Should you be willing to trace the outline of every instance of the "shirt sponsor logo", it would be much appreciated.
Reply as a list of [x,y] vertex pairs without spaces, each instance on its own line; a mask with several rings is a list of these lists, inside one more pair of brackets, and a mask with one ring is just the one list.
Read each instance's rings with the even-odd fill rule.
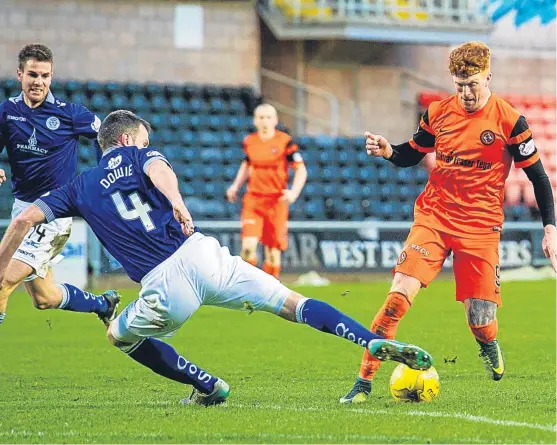
[[535,150],[535,144],[533,139],[529,140],[531,141],[521,143],[519,146],[519,151],[522,156],[527,156],[532,154]]
[[47,128],[53,131],[58,129],[60,126],[60,121],[57,117],[51,116],[53,117],[49,117],[46,121],[46,124]]
[[32,134],[28,140],[28,144],[17,144],[17,149],[21,151],[28,152],[36,154],[45,155],[48,153],[48,150],[39,148],[37,145],[36,131],[35,127]]
[[158,156],[163,157],[163,156],[160,152],[156,151],[149,151],[146,156],[149,157]]
[[114,157],[109,160],[106,168],[104,169],[114,169],[118,167],[121,163],[122,161],[122,157],[123,156],[119,155],[115,157]]
[[494,143],[495,141],[495,134],[490,130],[486,130],[481,133],[480,138],[481,142],[485,145],[490,145]]
[[25,122],[28,120],[24,117],[19,116],[7,115],[7,119],[10,120]]

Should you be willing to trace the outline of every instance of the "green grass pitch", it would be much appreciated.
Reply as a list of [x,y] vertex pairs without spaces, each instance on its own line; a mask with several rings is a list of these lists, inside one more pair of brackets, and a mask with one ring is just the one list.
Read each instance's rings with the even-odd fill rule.
[[[434,355],[441,382],[440,398],[429,404],[397,404],[389,394],[388,379],[395,364],[384,364],[374,381],[373,396],[365,405],[339,406],[338,399],[350,388],[359,366],[362,350],[347,341],[262,313],[235,312],[203,306],[170,342],[187,358],[228,381],[233,389],[226,405],[207,408],[181,406],[178,401],[189,394],[189,389],[146,370],[107,343],[102,325],[94,315],[35,310],[26,294],[19,292],[11,296],[6,322],[0,328],[0,443],[409,443],[556,443],[556,320],[555,281],[503,283],[504,306],[499,311],[500,340],[506,356],[506,375],[501,382],[491,382],[482,366],[475,342],[467,327],[462,305],[454,301],[454,283],[440,280],[421,292],[399,328],[398,339],[421,345]],[[388,291],[389,282],[337,284],[322,288],[296,288],[306,295],[328,301],[368,326]],[[125,303],[136,297],[133,291],[124,291]],[[456,363],[445,363],[444,358],[456,358]]]

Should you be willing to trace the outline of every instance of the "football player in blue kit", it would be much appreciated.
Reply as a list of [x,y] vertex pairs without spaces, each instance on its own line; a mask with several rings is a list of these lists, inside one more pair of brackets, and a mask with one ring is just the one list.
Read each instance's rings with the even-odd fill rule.
[[[22,91],[19,95],[0,103],[0,151],[6,148],[10,167],[13,193],[15,200],[12,211],[13,219],[41,195],[68,183],[75,178],[77,169],[77,152],[79,136],[96,139],[101,120],[83,106],[63,101],[54,97],[50,90],[53,71],[53,56],[49,48],[41,44],[32,44],[24,46],[19,54],[18,79],[21,83]],[[0,293],[0,324],[4,320],[9,296],[17,286],[23,282],[37,309],[55,308],[79,312],[95,312],[106,324],[114,317],[120,297],[115,291],[108,291],[101,295],[93,295],[67,283],[56,285],[49,267],[62,259],[61,252],[71,233],[72,218],[59,218],[32,228],[14,254],[4,275]],[[0,184],[6,180],[5,170],[0,169]]]
[[162,376],[194,387],[192,395],[182,402],[207,406],[224,402],[229,395],[229,385],[177,353],[172,346],[155,338],[172,336],[202,304],[240,310],[247,301],[256,310],[273,313],[289,321],[306,324],[320,331],[338,336],[367,349],[380,360],[395,360],[416,369],[428,369],[432,363],[432,357],[419,347],[382,338],[328,304],[299,294],[287,288],[275,278],[230,253],[215,238],[203,235],[195,226],[179,191],[177,178],[164,155],[153,149],[148,149],[150,124],[127,110],[118,110],[109,114],[100,127],[98,140],[103,153],[99,166],[83,172],[72,182],[42,196],[12,221],[0,245],[0,279],[5,272],[8,261],[28,230],[35,226],[64,217],[81,216],[86,220],[102,244],[122,265],[132,280],[141,283],[139,298],[129,304],[109,326],[107,334],[109,341],[136,361]]

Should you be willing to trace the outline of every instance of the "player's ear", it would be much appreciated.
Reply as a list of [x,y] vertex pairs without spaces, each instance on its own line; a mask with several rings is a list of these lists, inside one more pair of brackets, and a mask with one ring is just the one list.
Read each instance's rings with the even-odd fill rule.
[[18,81],[20,81],[21,83],[23,76],[23,71],[22,73],[21,69],[17,68],[16,73],[17,73],[17,77]]
[[486,83],[487,85],[485,86],[489,85],[490,82],[492,78],[492,74],[493,73],[489,72],[486,77]]

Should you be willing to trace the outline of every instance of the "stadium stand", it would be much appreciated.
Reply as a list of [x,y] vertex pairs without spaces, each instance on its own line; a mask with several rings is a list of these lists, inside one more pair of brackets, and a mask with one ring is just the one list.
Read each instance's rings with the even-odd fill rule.
[[[153,124],[155,130],[151,137],[151,145],[162,149],[171,161],[180,180],[180,189],[186,198],[191,211],[199,219],[229,220],[239,219],[240,204],[229,204],[224,198],[225,189],[235,177],[239,164],[244,158],[241,142],[247,133],[253,131],[251,113],[261,99],[251,87],[235,87],[187,84],[178,85],[149,83],[145,84],[121,83],[78,82],[73,80],[65,82],[57,81],[52,87],[53,95],[83,104],[103,118],[112,110],[125,107],[139,114]],[[363,138],[319,136],[301,136],[297,138],[308,168],[308,181],[298,202],[291,209],[293,220],[361,220],[368,218],[399,221],[412,219],[414,202],[428,180],[428,169],[424,164],[408,169],[400,169],[387,162],[368,157],[363,149]],[[553,104],[545,98],[513,98],[513,104],[526,108],[535,132],[545,138],[539,147],[548,150],[555,146],[555,98]],[[508,186],[506,215],[511,220],[527,220],[532,218],[531,206],[536,204],[524,186],[528,181],[522,172],[516,171]],[[79,154],[80,170],[95,164],[95,154],[90,141],[83,139]],[[12,200],[10,187],[0,187],[1,218],[9,218]],[[18,82],[10,79],[0,82],[0,101],[20,93]],[[437,92],[423,92],[418,101],[423,106],[440,97]],[[545,150],[548,168],[555,170],[555,155],[551,158]],[[534,125],[540,125],[541,130],[534,129]]]

